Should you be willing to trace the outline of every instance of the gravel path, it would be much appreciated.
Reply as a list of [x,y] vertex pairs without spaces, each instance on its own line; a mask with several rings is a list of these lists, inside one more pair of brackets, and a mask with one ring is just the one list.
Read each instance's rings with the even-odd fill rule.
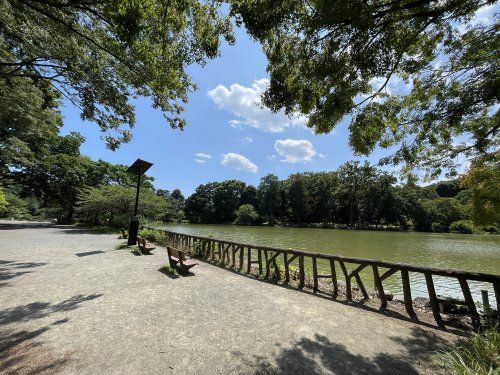
[[112,235],[98,234],[76,228],[38,224],[2,222],[0,226],[0,373],[13,374],[65,373],[72,374],[350,374],[397,374],[436,373],[429,355],[456,338],[451,334],[285,288],[262,282],[203,263],[193,269],[195,276],[173,277],[157,271],[166,261],[166,250],[158,247],[151,256],[135,256],[126,250],[114,250],[115,245],[123,242]]

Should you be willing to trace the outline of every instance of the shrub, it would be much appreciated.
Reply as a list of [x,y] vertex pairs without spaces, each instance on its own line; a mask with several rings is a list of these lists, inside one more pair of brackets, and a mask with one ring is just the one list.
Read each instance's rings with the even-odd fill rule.
[[462,343],[455,349],[445,353],[442,356],[447,373],[458,375],[467,375],[471,374],[482,375],[497,374],[500,367],[500,330],[498,325],[491,329],[478,334],[474,334]]
[[259,216],[254,207],[250,204],[245,204],[240,206],[236,212],[236,218],[235,223],[237,224],[241,224],[248,225],[253,223],[257,220]]
[[432,223],[431,228],[432,232],[440,233],[444,232],[444,228],[442,224],[437,222],[433,222],[435,223]]
[[484,231],[488,233],[495,234],[496,234],[500,233],[500,229],[495,226],[492,225],[488,226],[487,226],[480,228]]
[[472,221],[468,220],[459,220],[461,221],[456,221],[450,224],[450,232],[453,233],[470,234],[474,233],[474,227]]
[[160,230],[150,229],[143,229],[139,231],[139,236],[146,238],[146,240],[159,244],[165,244],[166,242],[166,233]]

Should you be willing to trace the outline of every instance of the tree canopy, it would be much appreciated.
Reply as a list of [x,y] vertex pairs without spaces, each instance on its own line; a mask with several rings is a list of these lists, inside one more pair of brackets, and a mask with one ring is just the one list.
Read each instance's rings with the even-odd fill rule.
[[[295,173],[283,181],[271,173],[262,177],[258,188],[233,180],[203,184],[187,199],[185,208],[186,218],[193,223],[279,224],[284,225],[321,227],[379,228],[388,227],[393,229],[443,232],[452,230],[466,233],[471,229],[478,231],[483,226],[492,225],[486,230],[495,232],[500,223],[498,219],[498,203],[492,191],[498,184],[498,173],[493,169],[475,171],[463,178],[471,187],[457,180],[448,180],[425,186],[419,186],[411,176],[405,184],[398,184],[395,178],[386,172],[370,164],[351,161],[343,164],[336,171]],[[483,216],[482,220],[476,218],[479,214]]]
[[[81,190],[78,196],[77,208],[76,210],[82,222],[105,225],[116,226],[126,226],[130,220],[135,202],[136,189],[117,185],[105,185],[96,187],[88,187]],[[138,208],[138,213],[143,217],[150,220],[161,220],[171,208],[167,199],[154,193],[151,189],[143,189],[140,193],[140,204]]]
[[480,163],[473,165],[469,171],[464,177],[462,181],[464,186],[469,187],[472,191],[472,196],[471,200],[473,217],[474,222],[484,225],[498,225],[500,222],[500,170],[498,167],[498,160],[485,163]]
[[[99,126],[108,145],[112,149],[129,140],[131,135],[127,127],[132,127],[135,121],[134,110],[131,100],[139,96],[151,97],[153,107],[161,109],[171,127],[183,129],[185,122],[181,114],[188,93],[196,87],[186,72],[186,67],[191,64],[203,64],[206,60],[217,56],[221,37],[233,43],[231,22],[218,11],[220,4],[214,1],[185,0],[161,1],[157,0],[127,1],[114,0],[110,1],[88,0],[83,2],[62,0],[7,0],[0,3],[0,102],[21,103],[30,92],[49,85],[80,109],[82,119],[95,122]],[[42,117],[31,121],[42,121],[44,116],[36,111],[40,106],[35,96],[31,103],[17,104],[28,106],[24,116]]]
[[[376,146],[391,149],[391,155],[381,161],[385,163],[404,164],[408,170],[423,166],[430,175],[437,176],[445,169],[454,173],[461,156],[472,158],[494,152],[498,144],[498,92],[499,39],[497,18],[493,25],[483,26],[468,22],[480,8],[496,2],[492,0],[386,0],[366,1],[320,0],[316,1],[230,0],[232,12],[254,38],[261,42],[268,59],[270,86],[263,96],[263,103],[275,111],[283,108],[289,114],[300,112],[308,117],[308,126],[318,133],[328,133],[349,114],[353,117],[350,126],[350,144],[356,154],[368,155]],[[395,80],[407,88],[399,92],[387,89]]]

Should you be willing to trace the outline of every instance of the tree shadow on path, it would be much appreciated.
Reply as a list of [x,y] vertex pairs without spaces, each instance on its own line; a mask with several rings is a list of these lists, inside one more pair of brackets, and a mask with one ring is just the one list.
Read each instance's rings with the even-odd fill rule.
[[435,334],[418,327],[414,327],[409,338],[395,337],[391,338],[401,349],[398,355],[381,352],[372,357],[365,356],[351,352],[345,345],[335,342],[322,334],[315,334],[313,338],[303,337],[290,346],[283,347],[280,343],[276,346],[280,349],[276,357],[254,356],[252,360],[248,360],[242,352],[233,352],[247,365],[256,369],[252,373],[256,375],[273,375],[296,374],[321,375],[325,374],[354,375],[368,374],[372,375],[393,374],[419,374],[421,369],[419,365],[424,364],[428,367],[432,367],[431,373],[439,373],[440,369],[437,364],[431,364],[430,357],[438,350],[446,347],[449,343]]
[[62,325],[69,321],[68,317],[56,320],[52,323],[33,330],[19,330],[8,328],[8,324],[17,323],[11,327],[18,327],[17,324],[43,318],[49,317],[53,314],[71,311],[79,307],[83,303],[100,297],[104,294],[93,294],[89,295],[77,295],[58,303],[36,302],[0,310],[0,374],[27,374],[56,373],[61,372],[74,354],[70,351],[56,353],[50,346],[40,339],[42,335],[53,327]]
[[10,330],[2,330],[0,334],[0,373],[5,374],[27,374],[54,373],[58,372],[69,360],[71,353],[55,355],[52,350],[39,339],[39,336],[50,329],[48,325],[41,328],[31,331],[22,330],[18,331]]
[[43,318],[55,313],[70,311],[78,308],[81,303],[101,297],[104,294],[93,294],[89,295],[77,295],[58,303],[42,302],[36,302],[0,310],[0,326],[12,323],[18,323]]
[[12,260],[0,260],[0,287],[8,286],[10,284],[7,282],[1,282],[8,280],[33,272],[29,269],[31,269],[42,266],[48,263],[32,262],[19,262]]

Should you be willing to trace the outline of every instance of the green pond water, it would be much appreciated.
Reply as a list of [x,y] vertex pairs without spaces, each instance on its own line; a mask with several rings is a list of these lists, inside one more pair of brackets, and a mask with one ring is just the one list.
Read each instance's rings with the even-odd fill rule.
[[[500,236],[488,235],[468,235],[403,232],[361,231],[304,228],[258,227],[227,225],[170,224],[163,228],[176,232],[202,236],[210,236],[216,239],[232,240],[236,242],[302,250],[348,256],[398,262],[402,263],[443,268],[452,268],[500,275]],[[448,278],[435,277],[437,293],[455,297],[462,297],[458,282]],[[421,275],[410,273],[413,297],[427,296],[425,281]],[[395,294],[401,294],[401,284],[399,276],[394,276],[384,281],[384,287]],[[480,289],[493,290],[486,283],[469,282],[476,301],[480,301]],[[368,287],[373,288],[373,281],[371,271],[362,273]],[[318,268],[327,270],[326,263],[320,263]],[[494,295],[491,291],[489,300],[494,301]]]

